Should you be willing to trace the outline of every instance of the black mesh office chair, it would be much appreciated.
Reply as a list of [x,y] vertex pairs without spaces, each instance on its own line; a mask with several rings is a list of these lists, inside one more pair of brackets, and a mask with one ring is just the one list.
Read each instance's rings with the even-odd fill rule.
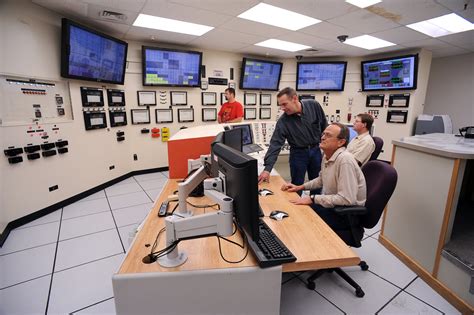
[[[395,169],[387,163],[380,161],[369,161],[361,168],[366,180],[367,190],[367,199],[364,207],[355,206],[349,207],[339,207],[334,210],[340,215],[346,216],[350,224],[350,228],[346,230],[334,230],[347,245],[354,247],[361,247],[361,241],[363,237],[364,228],[373,228],[378,222],[384,209],[390,198],[395,188],[397,181],[397,173]],[[339,268],[316,270],[307,280],[307,289],[315,290],[315,280],[324,273],[334,271],[354,288],[356,296],[363,297],[365,294],[361,288],[349,275]],[[368,266],[364,260],[358,263],[362,270],[368,270]]]
[[384,142],[382,138],[374,136],[375,137],[372,137],[375,144],[375,148],[374,151],[369,159],[369,161],[376,160],[381,152],[383,152],[383,150],[382,150]]

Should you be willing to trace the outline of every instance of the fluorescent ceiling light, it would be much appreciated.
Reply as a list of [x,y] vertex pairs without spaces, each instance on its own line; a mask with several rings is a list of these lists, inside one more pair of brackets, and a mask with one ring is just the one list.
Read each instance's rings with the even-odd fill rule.
[[239,15],[237,17],[258,22],[291,30],[295,31],[314,24],[321,22],[320,20],[316,19],[297,13],[287,10],[263,3],[260,3],[255,6]]
[[154,29],[185,34],[200,36],[206,33],[214,28],[209,26],[192,23],[176,20],[153,16],[144,14],[140,14],[132,25],[136,26]]
[[454,13],[453,13],[431,19],[407,25],[407,27],[430,36],[433,37],[438,37],[451,34],[472,30],[474,29],[474,24]]
[[373,5],[377,3],[382,2],[382,0],[346,0],[346,2],[359,7],[362,8],[364,8]]
[[288,51],[293,52],[305,49],[312,48],[309,46],[303,45],[291,42],[274,39],[268,39],[270,40],[263,41],[254,45],[259,46],[271,48]]
[[346,44],[370,50],[381,48],[383,47],[394,46],[395,44],[375,37],[368,35],[364,35],[360,36],[348,39],[343,43]]

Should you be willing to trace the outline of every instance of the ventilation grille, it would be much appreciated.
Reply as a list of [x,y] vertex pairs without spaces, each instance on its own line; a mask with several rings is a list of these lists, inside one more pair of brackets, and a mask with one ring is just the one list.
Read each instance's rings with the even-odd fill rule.
[[123,22],[127,20],[127,16],[124,14],[112,11],[106,10],[104,10],[99,12],[99,17],[103,19],[105,19],[111,21]]

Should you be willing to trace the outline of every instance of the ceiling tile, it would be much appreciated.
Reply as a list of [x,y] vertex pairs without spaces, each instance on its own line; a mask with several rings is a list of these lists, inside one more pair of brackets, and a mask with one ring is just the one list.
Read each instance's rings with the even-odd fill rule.
[[311,35],[330,40],[336,42],[337,40],[337,36],[342,35],[347,35],[350,37],[354,37],[359,36],[364,34],[362,33],[350,28],[346,28],[327,22],[322,22],[317,24],[303,29],[299,31],[299,32]]
[[[125,37],[126,39],[152,42],[156,42],[158,46],[160,42],[178,44],[185,45],[192,41],[196,36],[171,32],[162,31],[145,28],[132,26],[126,34]],[[152,41],[152,35],[155,38]]]
[[230,0],[225,1],[221,0],[170,0],[170,2],[199,9],[220,13],[231,16],[235,17],[254,6],[261,2],[260,0]]
[[281,28],[268,25],[239,18],[234,18],[220,26],[224,29],[231,30],[249,34],[252,34],[265,37],[266,38],[273,38],[277,36],[282,35],[288,32],[288,30]]
[[406,42],[411,42],[419,40],[429,39],[430,37],[426,35],[419,32],[413,30],[404,26],[399,26],[399,27],[383,31],[370,34],[372,36],[389,41],[396,44],[400,44]]
[[275,38],[278,39],[288,41],[309,46],[313,48],[316,48],[322,44],[331,42],[330,40],[321,38],[314,36],[313,36],[299,32],[289,32],[287,33],[282,35]]
[[[216,50],[224,50],[231,51],[245,47],[256,43],[265,40],[264,37],[241,33],[236,32],[228,30],[220,29],[214,29],[207,33],[202,36],[196,38],[191,41],[190,44],[200,46],[198,47],[220,48]],[[223,39],[227,39],[224,42]]]
[[375,14],[363,9],[361,9],[354,12],[338,17],[328,20],[328,22],[344,27],[353,29],[359,32],[366,34],[372,33],[380,31],[397,27],[399,24]]
[[432,38],[433,39],[427,39],[423,40],[404,43],[403,42],[403,46],[407,47],[424,48],[425,48],[432,51],[436,49],[444,48],[448,48],[452,46],[451,45],[440,40]]
[[134,1],[126,0],[80,0],[75,2],[82,2],[99,6],[106,7],[110,8],[113,12],[114,8],[116,10],[125,10],[133,12],[138,13],[146,2],[146,0],[132,0]]
[[383,1],[367,8],[367,10],[382,17],[386,18],[402,25],[405,25],[429,19],[450,13],[452,12],[443,6],[436,3],[436,1],[430,0],[383,0]]
[[456,46],[474,51],[474,30],[472,31],[465,32],[439,37],[437,39],[444,42],[449,43]]
[[432,54],[433,58],[437,58],[441,57],[452,56],[458,55],[465,54],[469,53],[471,51],[462,48],[451,46],[452,47],[438,49],[432,50]]

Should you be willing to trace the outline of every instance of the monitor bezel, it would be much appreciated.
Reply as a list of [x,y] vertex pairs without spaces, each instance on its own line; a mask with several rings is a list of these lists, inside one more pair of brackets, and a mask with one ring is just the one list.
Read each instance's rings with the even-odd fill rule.
[[[62,18],[61,43],[61,77],[72,79],[75,79],[87,81],[109,83],[113,84],[124,85],[126,67],[127,61],[128,47],[128,43],[116,38],[82,25],[66,18]],[[103,80],[98,78],[94,78],[69,74],[69,70],[70,42],[70,27],[72,26],[81,29],[85,31],[125,46],[125,51],[124,58],[122,66],[122,75],[120,81],[107,80]]]
[[[202,63],[202,52],[190,50],[176,49],[165,48],[161,47],[147,46],[142,46],[142,82],[143,86],[156,86],[179,87],[201,87]],[[199,56],[198,78],[198,82],[194,85],[178,84],[170,84],[150,83],[146,83],[146,50],[152,50],[165,51],[183,53],[194,54]]]
[[[281,62],[265,60],[247,57],[244,57],[242,60],[241,70],[239,84],[239,89],[244,90],[265,91],[278,91],[280,83],[283,66],[283,63]],[[245,66],[247,62],[247,61],[260,62],[277,65],[280,65],[280,69],[276,88],[263,88],[249,87],[245,87],[243,86],[243,82],[245,71]]]
[[[344,91],[347,69],[347,61],[307,61],[303,62],[297,62],[296,84],[296,90],[299,91]],[[300,65],[304,65],[302,64],[329,64],[344,65],[344,70],[341,89],[305,89],[299,88],[299,81]]]
[[[385,58],[369,60],[361,61],[361,87],[362,91],[366,92],[379,91],[386,91],[409,90],[413,90],[417,89],[418,70],[419,54],[409,54],[407,55],[397,56]],[[413,82],[413,86],[408,88],[406,87],[385,88],[369,89],[366,88],[364,82],[364,65],[368,63],[379,62],[407,58],[411,57],[415,58],[414,59],[414,67]]]

